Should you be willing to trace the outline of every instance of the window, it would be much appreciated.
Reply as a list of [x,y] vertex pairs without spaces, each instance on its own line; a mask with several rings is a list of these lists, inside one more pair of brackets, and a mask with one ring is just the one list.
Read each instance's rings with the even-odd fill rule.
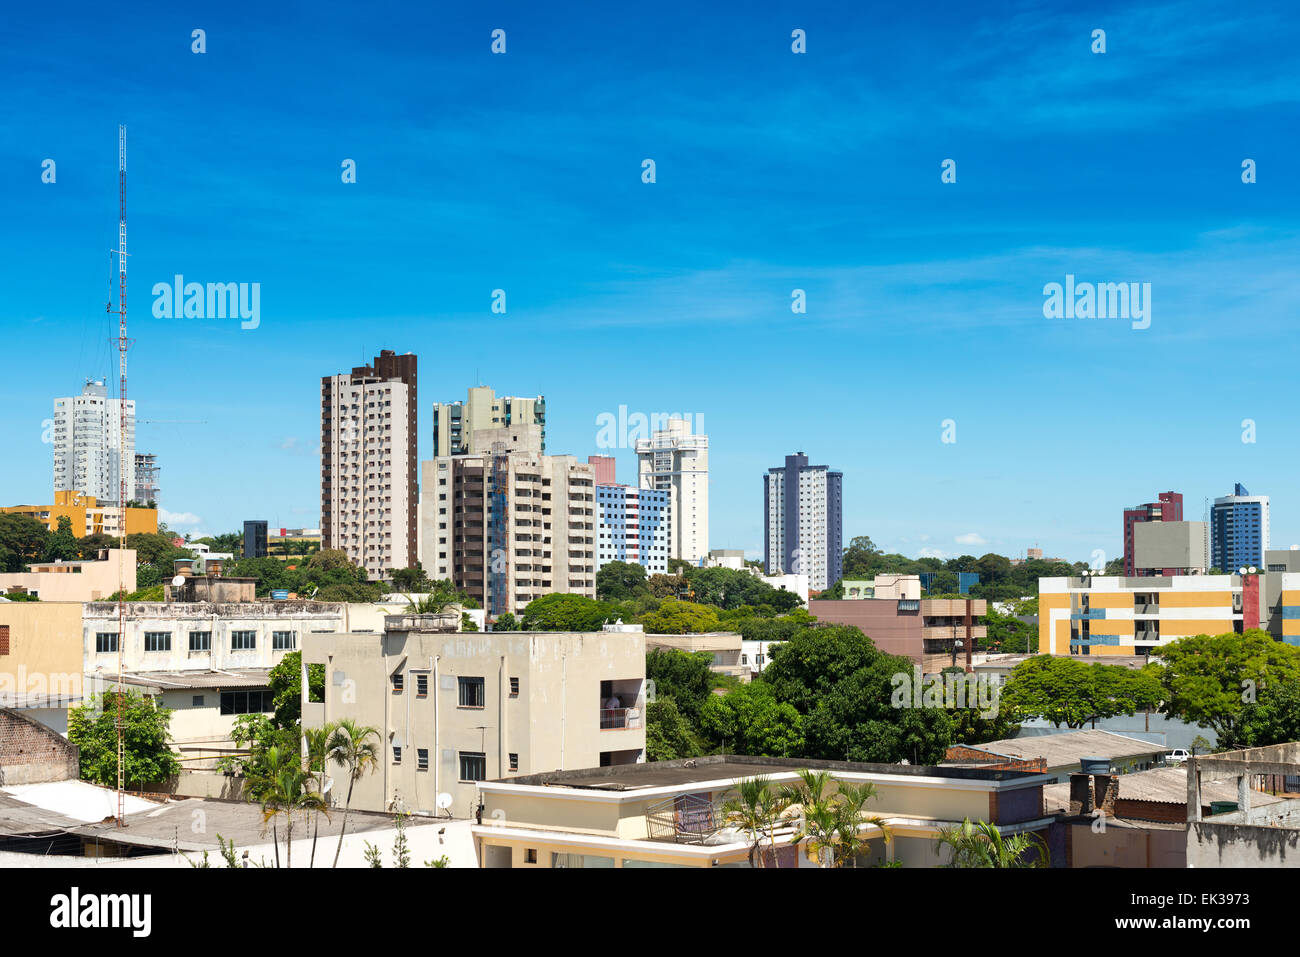
[[144,650],[147,652],[167,652],[171,650],[171,632],[146,632],[144,635]]
[[509,770],[514,771],[518,771],[519,767],[518,758],[518,753],[509,753]]
[[224,715],[238,714],[268,713],[274,710],[271,692],[267,689],[256,689],[247,691],[243,690],[237,691],[221,692],[220,712]]
[[428,674],[416,674],[417,686],[417,695],[421,697],[427,696],[428,692]]
[[10,655],[10,625],[0,625],[0,655]]
[[256,631],[235,631],[231,633],[231,651],[246,650],[254,650],[256,646]]
[[203,707],[205,699],[203,695],[193,695],[192,698],[192,707]]
[[424,771],[428,771],[428,749],[424,748],[417,749],[417,770]]
[[273,650],[294,650],[296,647],[296,633],[291,631],[273,631]]
[[466,782],[486,780],[486,753],[460,752],[459,761],[460,780]]
[[[117,633],[96,633],[96,653],[115,653],[118,649],[118,637]],[[7,640],[7,634],[8,626],[3,626],[5,632],[4,636]]]
[[518,696],[519,692],[519,677],[510,677],[510,696]]
[[211,631],[189,632],[189,651],[194,652],[207,652],[211,650]]
[[[470,708],[483,708],[485,703],[484,682],[483,677],[459,677],[458,681],[459,695],[459,706]],[[480,778],[464,778],[468,780],[480,780]]]
[[391,675],[392,688],[395,693],[401,693],[404,689],[404,673],[398,672]]
[[402,747],[395,745],[392,747],[393,757],[393,762],[399,764],[401,763],[402,757]]

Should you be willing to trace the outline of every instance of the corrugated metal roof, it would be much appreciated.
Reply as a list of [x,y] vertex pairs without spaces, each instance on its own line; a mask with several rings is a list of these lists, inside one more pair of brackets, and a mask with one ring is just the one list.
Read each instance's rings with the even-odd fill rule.
[[[165,691],[169,690],[267,687],[269,678],[269,669],[233,669],[228,671],[198,670],[186,671],[135,672],[122,675],[123,683],[134,687],[149,687]],[[117,684],[117,674],[88,675],[99,678],[107,685]]]
[[1014,759],[1045,758],[1048,768],[1062,767],[1078,763],[1081,758],[1092,757],[1113,759],[1162,753],[1166,749],[1158,744],[1102,730],[1081,730],[1075,731],[1019,737],[964,747]]

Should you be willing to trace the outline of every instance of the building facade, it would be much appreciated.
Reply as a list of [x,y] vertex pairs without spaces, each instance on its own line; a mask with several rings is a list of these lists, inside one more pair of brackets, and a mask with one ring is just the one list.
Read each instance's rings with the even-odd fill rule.
[[[1133,577],[1139,574],[1135,558],[1135,545],[1134,528],[1137,524],[1147,522],[1181,522],[1183,518],[1183,494],[1170,491],[1159,494],[1156,502],[1147,503],[1124,510],[1123,517],[1123,529],[1125,576]],[[1167,570],[1161,569],[1157,574],[1165,574]],[[1175,574],[1171,568],[1167,573]]]
[[1226,574],[1252,567],[1262,568],[1265,563],[1265,555],[1270,547],[1269,496],[1253,496],[1238,482],[1232,495],[1215,498],[1211,512],[1210,531],[1211,566]]
[[647,576],[658,573],[667,574],[669,553],[671,546],[671,492],[613,484],[597,484],[595,488],[597,519],[597,570],[607,562],[618,561],[639,564],[645,568]]
[[574,593],[594,598],[597,551],[594,467],[571,456],[551,456],[541,452],[541,429],[536,424],[477,432],[472,442],[484,452],[467,455],[441,457],[424,463],[421,496],[421,551],[423,567],[432,579],[448,579],[475,599],[494,618],[505,613],[516,613],[534,599],[550,593]]
[[142,505],[151,505],[156,506],[160,499],[160,468],[157,462],[157,456],[153,453],[140,453],[136,452],[134,457],[135,467],[135,477],[133,498]]
[[372,580],[386,578],[390,570],[413,566],[417,553],[417,356],[383,350],[371,366],[356,367],[348,374],[322,377],[322,548],[342,549],[353,563],[365,569]]
[[1203,574],[1209,571],[1209,546],[1208,525],[1203,522],[1163,521],[1148,521],[1133,524],[1132,559],[1137,576]]
[[671,492],[671,510],[672,544],[669,557],[682,559],[696,565],[708,554],[709,490],[709,436],[693,434],[689,421],[674,418],[667,421],[665,429],[655,431],[649,439],[638,439],[637,446],[639,486],[645,488]]
[[105,506],[92,496],[72,491],[55,491],[53,505],[20,505],[0,508],[0,513],[9,513],[29,516],[41,522],[52,532],[57,531],[59,518],[69,518],[73,534],[79,537],[96,534],[117,536],[122,532],[124,523],[126,535],[138,533],[156,533],[158,526],[156,508],[144,508]]
[[809,465],[807,456],[801,452],[786,457],[784,467],[770,469],[764,477],[765,541],[765,566],[768,574],[807,574],[811,590],[818,591],[834,585],[842,576],[842,473],[820,466]]
[[257,558],[268,557],[268,526],[265,520],[248,520],[244,522],[243,535],[242,558]]
[[541,451],[545,452],[545,424],[546,410],[545,397],[541,395],[533,397],[497,396],[491,387],[480,386],[469,388],[465,402],[437,403],[433,406],[433,454],[437,457],[461,455],[482,451],[474,446],[473,437],[475,432],[517,425],[538,425],[541,430]]
[[[322,664],[326,669],[324,702],[303,701],[303,726],[310,729],[345,717],[380,730],[380,762],[376,771],[357,780],[352,807],[365,810],[437,813],[449,809],[456,817],[473,817],[481,781],[560,769],[638,763],[645,758],[645,642],[639,632],[599,633],[460,633],[458,609],[449,615],[387,616],[382,633],[309,635],[303,649],[304,690],[307,664]],[[438,801],[443,793],[451,798],[445,809]]]
[[129,500],[136,490],[135,461],[135,402],[129,399],[125,403],[125,436],[122,427],[122,400],[109,397],[104,380],[88,380],[79,396],[55,398],[52,438],[54,452],[53,491],[80,492],[110,506],[122,506],[122,482]]
[[966,647],[966,613],[970,610],[972,644],[987,638],[987,627],[982,618],[987,614],[987,600],[872,598],[834,600],[813,598],[808,601],[808,610],[821,623],[857,626],[883,652],[910,658],[928,674],[941,671],[943,667],[964,663]]

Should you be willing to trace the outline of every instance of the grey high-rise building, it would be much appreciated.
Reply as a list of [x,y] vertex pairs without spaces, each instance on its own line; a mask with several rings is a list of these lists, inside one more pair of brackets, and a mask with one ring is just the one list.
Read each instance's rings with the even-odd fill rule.
[[268,522],[263,520],[244,521],[243,558],[259,558],[268,556]]
[[810,465],[806,454],[786,455],[784,467],[770,468],[764,478],[765,537],[765,566],[768,574],[804,574],[808,576],[810,589],[821,590],[834,585],[842,576],[842,473],[824,466]]

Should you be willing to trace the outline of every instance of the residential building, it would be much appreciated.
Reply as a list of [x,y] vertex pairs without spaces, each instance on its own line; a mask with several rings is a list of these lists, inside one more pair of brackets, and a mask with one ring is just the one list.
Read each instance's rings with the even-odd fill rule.
[[669,556],[697,565],[708,553],[709,517],[709,436],[693,434],[690,421],[680,418],[669,418],[664,429],[654,431],[650,439],[638,439],[636,443],[639,481],[641,488],[671,491],[671,512],[672,546]]
[[[748,664],[742,661],[743,643],[741,634],[737,632],[713,632],[677,635],[676,634],[645,634],[645,645],[647,652],[655,650],[674,650],[689,653],[706,652],[712,656],[711,670],[715,673],[732,676],[748,680],[752,673]],[[623,626],[637,628],[641,626]]]
[[435,403],[433,407],[433,453],[435,457],[447,457],[487,451],[474,445],[474,432],[518,425],[537,425],[540,429],[541,440],[540,451],[545,451],[545,425],[546,405],[544,396],[527,397],[509,396],[498,397],[490,386],[469,387],[466,402]]
[[[828,770],[833,778],[826,792],[833,795],[840,781],[874,784],[877,796],[864,808],[864,815],[881,818],[882,825],[863,823],[858,833],[866,844],[855,863],[862,867],[893,862],[908,867],[937,867],[949,862],[949,851],[938,841],[943,831],[967,820],[988,821],[1007,837],[1023,832],[1045,835],[1054,820],[1043,812],[1044,775],[1013,771],[723,755],[712,755],[691,759],[539,773],[478,783],[483,805],[481,823],[472,827],[482,868],[537,868],[750,867],[751,844],[746,834],[733,826],[723,808],[742,780],[763,776],[777,787],[798,784],[798,770]],[[817,867],[819,853],[795,832],[795,819],[778,824],[773,838],[759,850],[770,867]]]
[[263,520],[248,520],[244,522],[242,557],[247,558],[257,558],[268,557],[268,529],[267,522]]
[[738,571],[750,570],[745,561],[744,551],[739,549],[711,549],[701,563],[701,567],[720,567]]
[[156,533],[158,528],[157,509],[144,508],[105,506],[93,497],[80,492],[63,490],[54,492],[54,505],[21,505],[0,508],[0,512],[24,515],[40,520],[52,532],[57,531],[59,517],[69,517],[73,534],[79,537],[96,534],[119,536],[124,521],[126,535],[141,533]]
[[592,465],[595,471],[595,480],[597,485],[617,485],[616,472],[616,460],[613,456],[595,455],[589,455],[587,459],[588,464]]
[[86,692],[83,674],[82,603],[73,601],[4,602],[0,603],[0,708],[12,708],[62,734],[67,732],[67,708],[81,703]]
[[871,580],[843,580],[843,597],[847,600],[870,599],[898,599],[921,600],[921,575],[887,574],[878,574]]
[[29,572],[0,574],[0,594],[20,591],[38,597],[41,601],[68,602],[96,601],[110,597],[121,589],[129,593],[135,591],[137,586],[137,559],[135,549],[107,549],[100,551],[96,559],[83,561],[62,561],[31,563]]
[[1126,556],[1126,562],[1131,558],[1137,576],[1204,574],[1209,570],[1209,540],[1207,524],[1203,522],[1163,521],[1135,522],[1132,527],[1132,556]]
[[1267,550],[1265,557],[1263,608],[1269,632],[1290,644],[1300,644],[1300,548],[1293,547],[1289,550]]
[[645,568],[647,576],[654,574],[667,574],[669,553],[672,539],[670,490],[660,490],[613,484],[599,484],[595,486],[597,529],[597,570],[607,562],[618,561],[640,564]]
[[827,467],[809,465],[808,456],[800,452],[786,457],[784,467],[770,469],[764,477],[765,543],[765,567],[769,574],[793,573],[808,575],[811,590],[820,591],[834,585],[842,576],[842,474]]
[[134,457],[135,469],[134,492],[133,497],[135,501],[142,505],[156,506],[160,499],[159,479],[160,473],[156,453],[141,453],[137,452]]
[[459,633],[460,609],[441,615],[394,615],[386,618],[382,633],[309,635],[303,646],[304,700],[307,665],[320,664],[326,668],[324,702],[303,701],[303,725],[308,729],[345,718],[380,729],[381,758],[378,770],[357,780],[351,806],[365,810],[474,814],[482,781],[540,772],[555,773],[567,768],[632,764],[645,759],[645,643],[641,633]]
[[968,608],[971,617],[970,634],[972,644],[987,638],[987,627],[981,620],[987,612],[987,600],[880,598],[834,600],[813,598],[808,601],[808,611],[822,623],[856,626],[886,653],[910,658],[928,674],[941,671],[943,667],[964,663],[967,646],[966,617]]
[[123,506],[122,489],[129,498],[135,492],[135,401],[128,399],[125,404],[125,433],[123,433],[122,400],[109,397],[104,380],[87,380],[80,395],[55,398],[52,438],[54,452],[53,491],[80,492],[106,505]]
[[[1170,491],[1159,494],[1156,502],[1147,503],[1123,510],[1123,528],[1125,575],[1133,578],[1138,574],[1134,553],[1134,526],[1139,523],[1148,522],[1181,522],[1183,518],[1183,494]],[[1175,574],[1170,569],[1167,574]]]
[[341,550],[374,581],[388,577],[390,570],[412,567],[417,556],[417,356],[384,349],[371,365],[353,368],[350,374],[322,377],[322,547]]
[[596,506],[593,466],[566,455],[545,455],[541,449],[541,427],[534,424],[476,432],[472,443],[483,452],[439,458],[424,463],[421,496],[421,552],[424,570],[433,579],[448,579],[469,594],[494,619],[505,612],[516,613],[534,599],[550,593],[574,593],[594,598],[597,561]]
[[1270,547],[1269,496],[1252,496],[1245,487],[1236,483],[1233,495],[1215,498],[1210,516],[1211,566],[1223,573],[1233,573],[1243,568],[1264,567],[1266,553]]

